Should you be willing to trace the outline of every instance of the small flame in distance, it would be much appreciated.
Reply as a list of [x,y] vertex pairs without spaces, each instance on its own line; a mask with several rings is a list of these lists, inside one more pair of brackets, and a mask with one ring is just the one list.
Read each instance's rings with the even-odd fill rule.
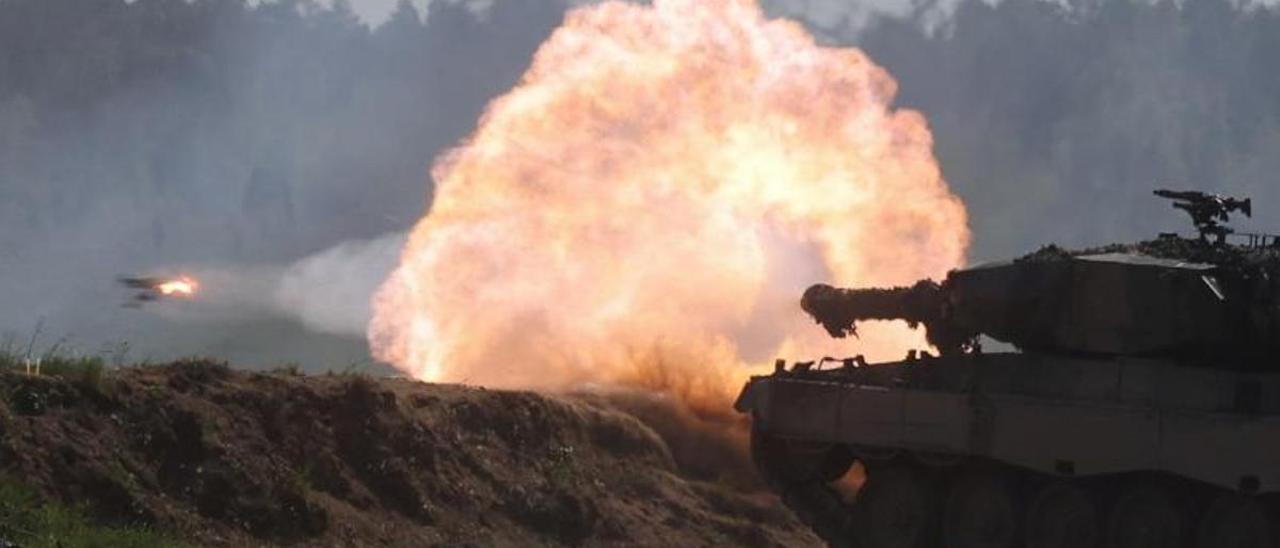
[[155,290],[161,294],[167,296],[180,296],[187,297],[194,296],[199,286],[198,282],[192,278],[187,276],[183,276],[170,280],[163,281],[155,285]]
[[766,19],[753,0],[655,0],[650,6],[611,1],[573,10],[538,52],[519,86],[490,104],[474,135],[434,164],[435,195],[431,209],[412,231],[398,267],[377,293],[369,333],[373,354],[418,378],[506,387],[559,388],[585,383],[619,384],[672,392],[692,403],[723,406],[754,364],[770,363],[774,355],[805,357],[828,351],[897,358],[925,344],[921,335],[895,323],[868,327],[859,340],[839,348],[802,314],[797,302],[805,286],[818,282],[852,285],[902,284],[940,275],[962,263],[969,239],[965,209],[944,183],[932,152],[932,138],[922,114],[891,107],[897,85],[888,73],[856,49],[822,47],[796,22]]

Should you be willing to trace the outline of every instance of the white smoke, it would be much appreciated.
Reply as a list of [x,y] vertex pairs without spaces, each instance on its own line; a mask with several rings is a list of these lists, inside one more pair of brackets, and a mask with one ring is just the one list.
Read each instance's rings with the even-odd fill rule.
[[252,321],[256,318],[272,317],[292,321],[314,333],[363,339],[371,316],[371,298],[378,286],[394,268],[405,240],[405,234],[391,233],[376,238],[348,240],[287,265],[191,265],[162,268],[154,274],[164,276],[190,275],[199,281],[199,288],[193,299],[167,299],[144,307],[148,312],[171,321],[200,324]]
[[394,268],[405,240],[404,234],[392,233],[370,240],[350,240],[295,262],[281,272],[270,299],[278,312],[301,323],[309,329],[321,333],[359,337],[363,337],[371,315],[370,300],[376,289]]

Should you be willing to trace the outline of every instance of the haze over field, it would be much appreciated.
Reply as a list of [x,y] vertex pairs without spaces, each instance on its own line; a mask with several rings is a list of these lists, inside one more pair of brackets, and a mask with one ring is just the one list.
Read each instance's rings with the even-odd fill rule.
[[[365,299],[395,264],[397,244],[430,203],[429,168],[436,157],[472,132],[486,102],[515,85],[535,49],[560,22],[565,5],[557,0],[494,0],[488,7],[435,0],[421,12],[408,2],[391,7],[356,1],[331,7],[299,1],[252,6],[232,0],[0,0],[0,304],[0,330],[25,340],[39,325],[44,346],[62,337],[86,352],[127,341],[135,358],[206,352],[249,364],[294,360],[315,367],[339,367],[368,356],[362,328],[370,313]],[[1254,196],[1259,217],[1245,227],[1277,230],[1280,123],[1280,75],[1272,67],[1280,52],[1280,16],[1262,2],[1051,2],[958,0],[919,10],[897,2],[770,1],[767,13],[800,17],[824,43],[858,45],[900,83],[895,107],[918,109],[928,118],[942,175],[969,207],[973,261],[1021,253],[1049,240],[1077,246],[1184,228],[1182,217],[1148,195],[1154,186],[1183,186]],[[185,271],[205,277],[208,301],[164,304],[142,312],[118,308],[125,295],[112,281],[119,274]]]

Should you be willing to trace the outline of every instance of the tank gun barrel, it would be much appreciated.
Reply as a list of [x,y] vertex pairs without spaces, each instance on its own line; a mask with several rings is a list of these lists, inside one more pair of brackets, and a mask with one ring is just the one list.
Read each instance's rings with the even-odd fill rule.
[[944,355],[968,352],[977,348],[977,336],[981,330],[953,316],[952,311],[954,297],[949,283],[939,284],[931,280],[922,280],[909,287],[849,289],[820,284],[808,287],[801,300],[801,307],[834,338],[857,335],[856,322],[870,320],[905,320],[913,329],[923,324],[926,330],[926,339]]
[[824,284],[817,284],[806,290],[801,300],[801,307],[834,337],[839,338],[856,334],[856,322],[866,320],[904,320],[913,326],[923,323],[933,323],[942,319],[945,299],[942,287],[930,280],[925,280],[909,287],[854,289],[837,288]]

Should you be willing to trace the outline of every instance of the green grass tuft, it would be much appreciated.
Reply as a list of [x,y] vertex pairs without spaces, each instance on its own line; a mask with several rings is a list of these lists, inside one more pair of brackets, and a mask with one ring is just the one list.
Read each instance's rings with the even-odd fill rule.
[[140,548],[181,546],[181,543],[144,528],[103,526],[95,523],[81,510],[60,505],[41,502],[29,489],[11,478],[0,476],[0,539],[15,543],[26,548]]
[[11,338],[0,342],[0,370],[8,370],[17,372],[38,371],[40,375],[58,377],[79,383],[88,388],[100,390],[107,367],[106,360],[100,355],[81,355],[68,350],[60,344],[56,344],[39,354],[34,354],[31,344],[24,350]]
[[40,362],[40,375],[59,377],[82,383],[86,386],[93,387],[100,387],[106,366],[104,360],[98,356],[51,355],[43,356]]

